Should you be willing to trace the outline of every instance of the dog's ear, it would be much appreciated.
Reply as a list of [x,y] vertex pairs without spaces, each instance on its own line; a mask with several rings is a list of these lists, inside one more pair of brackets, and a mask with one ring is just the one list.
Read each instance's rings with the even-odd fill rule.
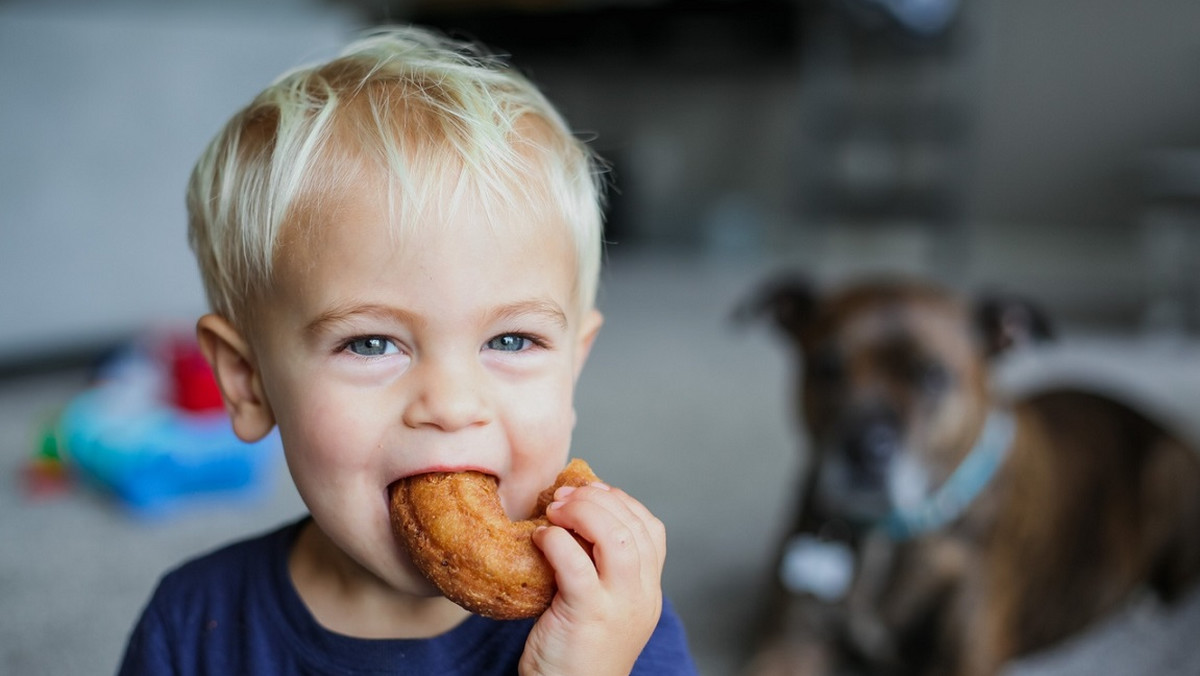
[[793,274],[774,278],[761,285],[758,289],[736,307],[733,314],[733,321],[738,324],[746,324],[759,319],[767,315],[777,328],[798,342],[803,331],[814,318],[818,301],[812,283],[802,276]]
[[1054,339],[1054,331],[1047,314],[1033,302],[1025,298],[1012,295],[991,293],[982,296],[975,305],[975,321],[982,340],[987,357],[991,358],[1014,349]]

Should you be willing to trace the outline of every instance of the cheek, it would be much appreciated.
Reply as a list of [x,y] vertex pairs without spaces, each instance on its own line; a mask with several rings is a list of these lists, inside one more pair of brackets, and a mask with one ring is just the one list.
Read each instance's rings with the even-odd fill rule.
[[508,429],[509,445],[512,451],[514,469],[525,468],[537,468],[534,473],[544,479],[548,476],[552,480],[562,468],[570,451],[573,428],[573,414],[568,406],[562,411],[547,415],[536,415],[531,411],[522,416],[510,418],[511,423]]
[[508,394],[498,404],[503,410],[504,419],[517,422],[519,431],[536,433],[539,429],[548,434],[553,431],[561,435],[564,430],[569,434],[574,425],[573,381],[565,376],[546,378],[528,384]]
[[504,414],[508,445],[511,450],[512,471],[509,491],[505,498],[505,503],[523,517],[532,508],[538,493],[552,482],[564,466],[571,451],[571,439],[575,421],[571,387],[567,385],[557,384],[540,389],[536,397],[528,390],[524,396],[510,399],[506,402]]
[[323,387],[295,391],[277,420],[288,461],[293,468],[303,467],[309,475],[321,476],[332,472],[352,470],[366,464],[371,457],[378,440],[371,438],[372,428],[369,421],[380,417],[367,406],[338,395],[337,388]]
[[371,438],[365,423],[348,414],[346,408],[337,406],[324,397],[306,398],[308,405],[301,405],[292,410],[294,417],[286,424],[279,424],[288,469],[300,497],[311,512],[324,527],[340,532],[350,532],[359,526],[334,526],[338,523],[373,523],[380,519],[385,503],[376,483],[379,474],[377,464],[383,455],[377,452],[378,440]]

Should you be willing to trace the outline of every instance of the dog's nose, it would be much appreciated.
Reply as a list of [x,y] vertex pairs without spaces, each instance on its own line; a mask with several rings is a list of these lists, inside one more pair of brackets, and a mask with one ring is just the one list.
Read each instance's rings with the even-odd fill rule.
[[856,474],[866,481],[876,482],[884,478],[892,459],[900,449],[901,435],[895,423],[881,420],[871,420],[858,425],[846,439],[845,450],[849,461]]

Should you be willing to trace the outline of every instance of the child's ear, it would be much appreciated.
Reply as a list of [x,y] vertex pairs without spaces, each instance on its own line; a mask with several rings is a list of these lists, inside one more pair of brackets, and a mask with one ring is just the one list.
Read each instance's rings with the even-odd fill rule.
[[234,326],[221,316],[208,313],[197,322],[197,337],[200,349],[211,366],[224,400],[226,409],[230,416],[235,434],[245,442],[254,442],[266,436],[274,426],[274,417],[262,386],[262,382],[249,345]]
[[583,317],[580,328],[576,350],[574,370],[574,376],[577,381],[599,331],[603,323],[603,316],[598,310],[592,309]]

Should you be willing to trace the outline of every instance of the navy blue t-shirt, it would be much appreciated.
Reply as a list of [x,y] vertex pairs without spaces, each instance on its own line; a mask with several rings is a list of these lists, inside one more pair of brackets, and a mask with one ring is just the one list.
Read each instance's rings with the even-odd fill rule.
[[[497,621],[473,615],[451,631],[430,639],[361,639],[334,633],[319,625],[296,592],[287,569],[288,554],[304,520],[258,537],[238,542],[187,563],[163,577],[131,635],[120,670],[120,676],[148,675],[325,674],[430,674],[447,675],[514,674],[533,620]],[[680,620],[665,601],[661,620],[635,665],[634,674],[693,676],[696,672]]]

